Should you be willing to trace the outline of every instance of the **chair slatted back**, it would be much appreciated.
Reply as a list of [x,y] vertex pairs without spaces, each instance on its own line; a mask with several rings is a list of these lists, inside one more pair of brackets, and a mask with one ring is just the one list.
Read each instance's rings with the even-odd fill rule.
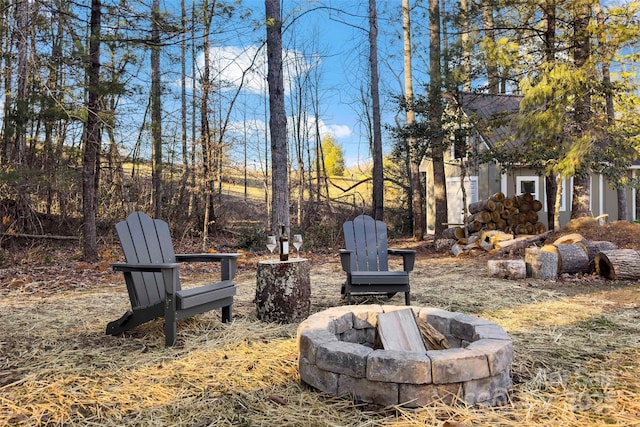
[[[175,263],[175,255],[167,223],[161,220],[154,219],[143,213],[138,212],[130,214],[127,220],[116,223],[116,229],[127,264],[152,264]],[[132,307],[146,307],[163,302],[165,293],[164,284],[161,273],[144,272],[146,273],[134,272],[125,276]]]
[[351,271],[388,271],[388,258],[387,227],[384,222],[375,220],[371,217],[367,215],[359,215],[352,221],[348,221],[344,223],[343,228],[345,239],[345,248],[356,253],[351,258]]

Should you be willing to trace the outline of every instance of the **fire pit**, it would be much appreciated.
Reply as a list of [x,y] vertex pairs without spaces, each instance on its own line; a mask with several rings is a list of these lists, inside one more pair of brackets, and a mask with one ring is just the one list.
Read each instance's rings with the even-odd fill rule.
[[[334,395],[349,395],[358,401],[369,402],[386,406],[399,404],[409,407],[421,407],[440,400],[448,403],[461,402],[468,405],[494,406],[505,403],[511,382],[510,367],[513,360],[513,348],[511,339],[499,325],[481,318],[430,307],[361,305],[334,307],[312,315],[299,325],[297,335],[299,354],[299,371],[302,381],[321,391]],[[432,350],[422,353],[374,349],[378,314],[411,307],[415,316],[424,319],[447,338],[452,348],[443,350]]]

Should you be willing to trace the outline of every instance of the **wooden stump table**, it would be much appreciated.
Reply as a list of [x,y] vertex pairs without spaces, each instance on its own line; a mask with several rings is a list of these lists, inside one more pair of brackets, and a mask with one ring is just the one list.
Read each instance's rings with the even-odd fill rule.
[[291,258],[287,261],[271,260],[259,261],[257,268],[257,281],[255,301],[258,319],[271,322],[287,323],[304,319],[309,315],[310,305],[310,264],[308,259],[300,258]]

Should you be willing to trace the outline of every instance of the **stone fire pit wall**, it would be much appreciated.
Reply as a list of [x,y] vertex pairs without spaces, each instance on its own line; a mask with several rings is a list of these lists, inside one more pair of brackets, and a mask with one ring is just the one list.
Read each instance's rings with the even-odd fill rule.
[[[408,407],[421,407],[439,400],[450,404],[458,402],[469,405],[494,406],[506,403],[508,390],[511,385],[510,369],[513,358],[512,340],[499,325],[481,318],[431,307],[371,305],[333,307],[310,316],[298,326],[297,337],[299,356],[299,371],[302,381],[321,391],[334,395],[349,395],[358,401],[368,402],[386,406],[401,405]],[[419,353],[373,349],[378,314],[411,307],[415,316],[425,319],[448,339],[453,348]]]

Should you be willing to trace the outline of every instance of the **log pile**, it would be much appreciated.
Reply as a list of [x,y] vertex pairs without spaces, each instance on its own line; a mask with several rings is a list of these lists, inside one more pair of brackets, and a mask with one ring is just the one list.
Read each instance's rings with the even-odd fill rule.
[[542,209],[543,205],[540,201],[534,199],[530,193],[507,198],[503,193],[499,192],[490,197],[489,199],[469,204],[469,216],[465,221],[465,226],[470,234],[480,231],[484,229],[491,230],[499,230],[516,235],[527,234],[531,235],[540,234],[546,231],[546,227],[542,223],[538,221],[538,212]]
[[[442,236],[446,239],[452,239],[456,241],[451,247],[451,251],[455,256],[494,251],[503,251],[511,245],[517,245],[510,250],[530,245],[533,241],[520,242],[523,240],[533,238],[534,241],[542,240],[542,236],[546,231],[544,224],[538,221],[538,212],[544,206],[529,193],[508,198],[500,192],[495,194],[488,199],[470,204],[468,208],[470,215],[466,218],[464,227],[454,227],[446,229]],[[539,239],[534,236],[541,236]]]
[[581,273],[587,274],[596,271],[596,257],[603,251],[609,251],[617,249],[616,245],[608,241],[589,241],[578,233],[572,233],[560,237],[551,244],[544,245],[540,249],[541,252],[557,253],[558,263],[558,274],[566,273],[570,274]]
[[635,280],[640,279],[640,252],[630,249],[618,249],[614,243],[607,241],[588,241],[579,234],[573,233],[557,238],[552,244],[548,244],[541,247],[531,247],[525,249],[525,260],[528,277],[552,280],[556,278],[557,274],[574,274],[578,273],[587,274],[595,272],[602,277],[614,280]]

